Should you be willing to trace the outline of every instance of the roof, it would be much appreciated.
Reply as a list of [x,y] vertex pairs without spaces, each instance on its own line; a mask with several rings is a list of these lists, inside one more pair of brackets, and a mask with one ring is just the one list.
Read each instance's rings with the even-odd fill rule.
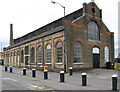
[[[14,44],[16,44],[23,41],[30,39],[32,37],[40,35],[42,33],[50,31],[52,29],[56,28],[60,26],[62,26],[63,21],[62,23],[63,19],[63,17],[50,23],[40,28],[38,28],[38,29],[23,36],[16,39],[14,39]],[[78,10],[73,12],[74,13],[69,14],[65,16],[65,20],[70,21],[72,21],[80,17],[81,15],[82,17],[83,12],[83,8],[82,8]]]

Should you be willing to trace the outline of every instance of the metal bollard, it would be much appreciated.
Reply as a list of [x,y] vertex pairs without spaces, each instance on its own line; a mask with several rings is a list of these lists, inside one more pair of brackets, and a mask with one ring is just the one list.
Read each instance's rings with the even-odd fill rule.
[[4,61],[2,59],[2,67],[4,65]]
[[32,77],[36,77],[36,69],[32,69]]
[[113,74],[115,75],[112,75],[112,90],[116,91],[117,89],[117,74]]
[[48,79],[48,70],[44,70],[44,79]]
[[87,84],[87,74],[86,73],[82,73],[82,86],[86,86]]
[[7,71],[7,66],[5,66],[5,71]]
[[73,68],[71,66],[69,69],[69,75],[72,76],[73,74]]
[[26,68],[23,68],[23,75],[26,75]]
[[64,82],[64,71],[60,71],[60,82]]
[[12,73],[12,66],[10,66],[10,73]]

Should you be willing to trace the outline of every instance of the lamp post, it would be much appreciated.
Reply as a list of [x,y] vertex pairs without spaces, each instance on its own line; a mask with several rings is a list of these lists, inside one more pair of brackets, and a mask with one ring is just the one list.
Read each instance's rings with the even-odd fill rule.
[[65,45],[66,41],[66,37],[65,26],[65,6],[62,5],[57,2],[51,1],[53,4],[57,4],[61,6],[64,10],[64,16],[63,20],[64,30],[64,71],[66,74],[66,57],[65,59],[66,55],[66,43]]

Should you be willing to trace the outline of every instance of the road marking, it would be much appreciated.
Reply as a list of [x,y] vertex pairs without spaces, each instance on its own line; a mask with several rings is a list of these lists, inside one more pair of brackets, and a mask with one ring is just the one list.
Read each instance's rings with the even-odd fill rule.
[[17,80],[9,78],[1,78],[4,80],[11,80],[17,82]]
[[31,84],[26,84],[29,86],[33,86],[32,87],[36,88],[39,87]]
[[92,78],[96,77],[95,78],[105,79],[108,79],[110,77],[106,77],[98,76],[100,77],[91,76],[87,76]]
[[30,89],[34,89],[45,90],[52,90],[54,89],[46,86],[40,85],[42,86],[38,85],[38,86],[31,84],[25,84],[29,87],[28,88],[30,87]]
[[106,79],[108,77],[97,77],[100,78]]

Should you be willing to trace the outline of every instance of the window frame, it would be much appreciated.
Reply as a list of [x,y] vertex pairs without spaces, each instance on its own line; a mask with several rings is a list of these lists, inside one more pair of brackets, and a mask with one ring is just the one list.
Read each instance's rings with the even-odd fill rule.
[[[33,64],[35,63],[35,48],[33,47],[31,48],[30,63]],[[32,57],[34,57],[33,59]],[[34,49],[34,50],[33,50]],[[34,52],[33,52],[34,51]]]
[[[38,48],[38,53],[37,52],[38,59],[38,63],[37,61],[38,64],[42,64],[42,58],[43,60],[42,55],[42,47],[40,45]],[[39,47],[40,49],[41,47],[41,55],[39,53],[40,53]],[[40,59],[41,61],[40,63],[39,61]],[[41,59],[39,57],[41,56]]]
[[[55,53],[56,59],[56,64],[63,64],[63,46],[61,41],[58,41],[56,44],[55,51],[56,55]],[[58,58],[59,60],[61,56],[61,62],[57,62],[59,61]],[[57,45],[59,45],[60,42],[61,47],[59,46]],[[61,55],[59,58],[60,53]],[[58,49],[58,47],[59,47],[59,50]],[[58,53],[58,52],[59,52],[59,56]],[[60,50],[61,49],[61,52]]]
[[[52,61],[52,51],[51,50],[52,50],[52,48],[50,44],[48,44],[46,45],[46,52],[45,53],[46,53],[46,56],[45,57],[46,57],[46,61],[45,64],[51,64]],[[49,60],[50,62],[47,61],[48,60],[48,56],[51,56],[49,57],[50,60]],[[49,50],[48,48],[50,48]],[[47,46],[50,46],[50,47]],[[47,56],[47,55],[49,55]],[[48,53],[49,53],[49,54]]]
[[[94,20],[92,20],[88,23],[88,36],[87,37],[88,38],[88,41],[94,41],[97,42],[97,41],[100,41],[100,30],[99,30],[99,25],[97,24],[97,22],[94,21]],[[94,25],[94,27],[91,28],[91,25]],[[95,28],[96,30],[94,30],[92,28]],[[94,33],[92,31],[94,31]],[[92,37],[90,38],[90,37]],[[91,23],[91,24],[90,24]],[[92,38],[92,39],[91,38]]]
[[21,54],[21,63],[24,63],[24,51],[22,49]]
[[[82,46],[81,42],[77,41],[73,44],[73,64],[83,64],[82,59]],[[80,61],[79,62],[75,62],[74,60],[75,56],[74,54],[75,54],[74,50],[75,50],[75,46],[76,42],[77,44],[78,42],[80,47],[77,49],[80,49],[79,54]],[[78,52],[78,50],[76,50],[77,54]],[[78,47],[78,46],[77,45],[77,47]],[[78,56],[77,55],[77,57],[78,57]]]
[[[105,46],[104,49],[104,57],[105,63],[110,62],[110,50],[109,46]],[[108,61],[106,61],[106,48],[108,52],[107,51],[107,55],[108,59],[107,57]]]

